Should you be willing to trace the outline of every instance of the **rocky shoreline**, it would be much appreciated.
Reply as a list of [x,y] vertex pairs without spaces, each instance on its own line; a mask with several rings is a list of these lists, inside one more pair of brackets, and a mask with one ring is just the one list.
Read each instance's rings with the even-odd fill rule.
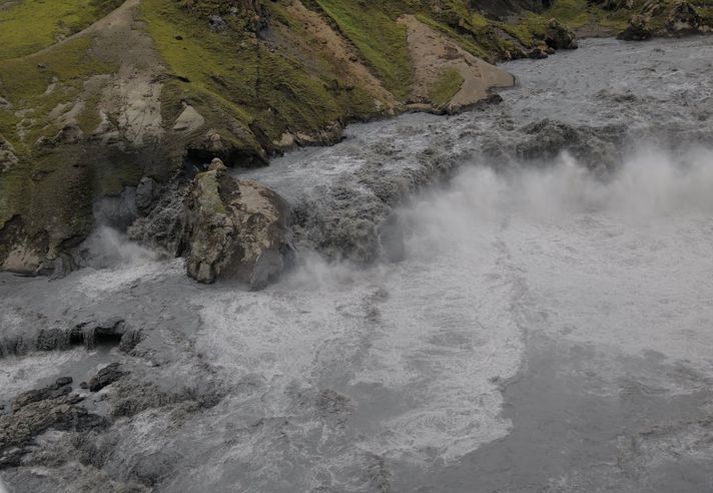
[[[708,6],[682,1],[593,2],[569,12],[550,2],[515,1],[508,7],[486,2],[476,8],[437,3],[415,13],[401,5],[375,7],[370,11],[352,10],[349,1],[335,9],[324,1],[292,1],[281,4],[241,1],[230,10],[200,0],[182,10],[163,11],[153,0],[129,0],[85,29],[20,59],[0,60],[4,76],[0,78],[0,269],[28,275],[62,275],[81,264],[76,254],[83,240],[102,222],[95,212],[98,205],[155,184],[155,189],[182,187],[217,157],[232,169],[266,165],[272,157],[297,146],[330,145],[340,141],[346,124],[389,117],[409,111],[454,113],[499,100],[490,90],[514,84],[512,78],[489,62],[522,58],[543,58],[558,50],[576,48],[575,33],[594,28],[613,29],[627,40],[708,32],[712,23]],[[256,88],[237,108],[220,94],[238,94],[245,85]],[[222,50],[238,45],[237,62],[244,70],[225,70],[230,62]],[[382,34],[397,45],[390,51],[363,41]],[[193,73],[187,59],[211,61],[202,72]],[[7,78],[13,72],[33,74],[27,85]],[[317,68],[304,62],[311,57],[321,62]],[[82,69],[69,73],[64,64]],[[367,16],[354,25],[354,16]],[[149,245],[154,240],[138,234]],[[248,79],[234,78],[244,72]]]

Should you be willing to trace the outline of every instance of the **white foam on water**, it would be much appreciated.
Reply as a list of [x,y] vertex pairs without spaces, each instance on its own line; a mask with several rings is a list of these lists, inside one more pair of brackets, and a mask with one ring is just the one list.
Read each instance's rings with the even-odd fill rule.
[[79,273],[78,286],[80,291],[91,298],[97,298],[111,292],[117,292],[131,286],[134,282],[156,279],[166,275],[177,274],[183,269],[183,261],[178,259],[168,260],[161,260],[158,253],[129,240],[126,236],[114,229],[107,227],[99,227],[85,243],[90,259],[90,266]]
[[[497,174],[489,168],[471,167],[459,174],[448,188],[427,192],[399,212],[408,229],[406,261],[360,271],[311,259],[284,282],[261,293],[213,292],[202,297],[204,328],[197,347],[237,378],[249,373],[263,376],[270,390],[260,399],[266,416],[282,416],[295,412],[289,389],[334,386],[354,401],[355,448],[388,457],[418,461],[452,461],[507,433],[511,424],[501,416],[502,398],[498,383],[516,374],[522,358],[524,333],[535,330],[640,354],[648,349],[676,358],[693,359],[703,364],[713,346],[713,215],[713,163],[710,151],[698,150],[683,156],[671,156],[651,148],[634,154],[613,178],[603,182],[566,156],[549,169],[524,169],[508,174]],[[379,404],[370,403],[375,388],[385,399]]]
[[34,353],[20,357],[14,356],[3,358],[0,367],[0,399],[8,399],[15,396],[19,393],[37,387],[37,382],[55,376],[58,368],[68,363],[79,361],[87,356],[84,348],[65,351],[55,352]]
[[456,248],[479,248],[478,235],[489,234],[507,250],[510,261],[528,287],[529,299],[543,319],[528,326],[546,331],[557,337],[565,336],[637,353],[652,349],[675,359],[688,359],[707,366],[713,341],[713,215],[713,151],[700,148],[676,157],[658,149],[646,148],[634,154],[611,180],[600,181],[565,155],[558,165],[542,170],[522,170],[509,175],[498,175],[486,168],[470,168],[454,180],[452,188],[432,199],[441,206],[416,211],[419,216],[431,215],[429,232],[419,238],[431,238],[429,249],[441,239]]

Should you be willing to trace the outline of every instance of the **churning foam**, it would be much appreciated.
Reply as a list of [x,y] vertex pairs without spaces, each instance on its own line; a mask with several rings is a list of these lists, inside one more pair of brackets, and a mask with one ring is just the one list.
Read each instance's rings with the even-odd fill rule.
[[139,280],[145,281],[169,274],[177,274],[182,268],[182,261],[178,260],[167,261],[159,259],[159,255],[153,251],[129,240],[125,235],[109,227],[103,226],[96,229],[83,245],[85,249],[88,263],[94,270],[82,273],[79,282],[80,290],[91,297],[96,297],[108,291],[117,291]]
[[[670,324],[690,326],[680,314],[706,310],[705,299],[713,299],[713,287],[708,280],[713,259],[713,163],[710,151],[694,151],[680,157],[648,149],[633,155],[617,173],[604,182],[565,156],[548,169],[527,169],[499,174],[486,167],[467,167],[445,188],[427,191],[398,212],[406,229],[406,261],[361,270],[312,259],[278,285],[259,293],[212,292],[203,296],[205,330],[196,345],[237,380],[248,373],[260,375],[268,389],[260,402],[266,416],[293,415],[296,406],[289,388],[333,389],[349,397],[354,406],[352,420],[355,446],[383,456],[421,461],[433,457],[451,461],[507,433],[511,424],[500,415],[502,400],[498,384],[518,371],[524,349],[523,336],[529,329],[618,346],[636,353],[648,347],[691,358],[698,353]],[[300,420],[319,423],[306,407]],[[692,297],[684,285],[692,282],[701,291]],[[689,230],[686,239],[678,238],[683,230]]]

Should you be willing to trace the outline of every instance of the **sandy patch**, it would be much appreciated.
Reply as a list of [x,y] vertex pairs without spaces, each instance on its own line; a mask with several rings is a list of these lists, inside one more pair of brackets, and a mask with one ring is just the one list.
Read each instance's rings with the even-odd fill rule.
[[456,112],[487,98],[491,89],[497,87],[511,87],[514,83],[514,78],[509,73],[474,56],[461,48],[454,42],[420,22],[413,15],[404,15],[398,21],[406,26],[409,50],[415,71],[415,79],[411,99],[416,104],[431,104],[430,93],[434,85],[445,70],[452,69],[458,71],[464,80],[460,89],[446,106],[445,111]]

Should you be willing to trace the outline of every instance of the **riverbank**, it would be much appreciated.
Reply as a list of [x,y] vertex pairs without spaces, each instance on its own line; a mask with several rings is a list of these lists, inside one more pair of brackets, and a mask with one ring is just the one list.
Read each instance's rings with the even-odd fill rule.
[[[568,29],[603,26],[621,31],[631,16],[642,14],[649,22],[650,35],[674,35],[703,30],[710,16],[710,6],[700,1],[690,3],[698,18],[675,2],[661,1],[649,12],[649,3],[594,4],[559,0],[550,5],[534,1],[482,2],[476,10],[464,1],[432,2],[384,2],[366,9],[344,0],[269,2],[240,1],[231,7],[197,0],[182,6],[149,0],[110,1],[87,5],[85,0],[46,2],[29,9],[25,3],[5,2],[0,10],[0,21],[4,23],[0,63],[0,258],[3,268],[28,274],[63,273],[76,267],[76,248],[98,224],[96,207],[105,197],[115,199],[148,178],[162,185],[218,157],[231,167],[263,166],[277,153],[299,146],[336,143],[347,123],[389,117],[411,108],[447,113],[470,107],[487,94],[489,88],[510,84],[508,76],[486,63],[523,57],[543,57],[557,49],[574,47]],[[21,36],[23,24],[37,27],[32,37]]]

